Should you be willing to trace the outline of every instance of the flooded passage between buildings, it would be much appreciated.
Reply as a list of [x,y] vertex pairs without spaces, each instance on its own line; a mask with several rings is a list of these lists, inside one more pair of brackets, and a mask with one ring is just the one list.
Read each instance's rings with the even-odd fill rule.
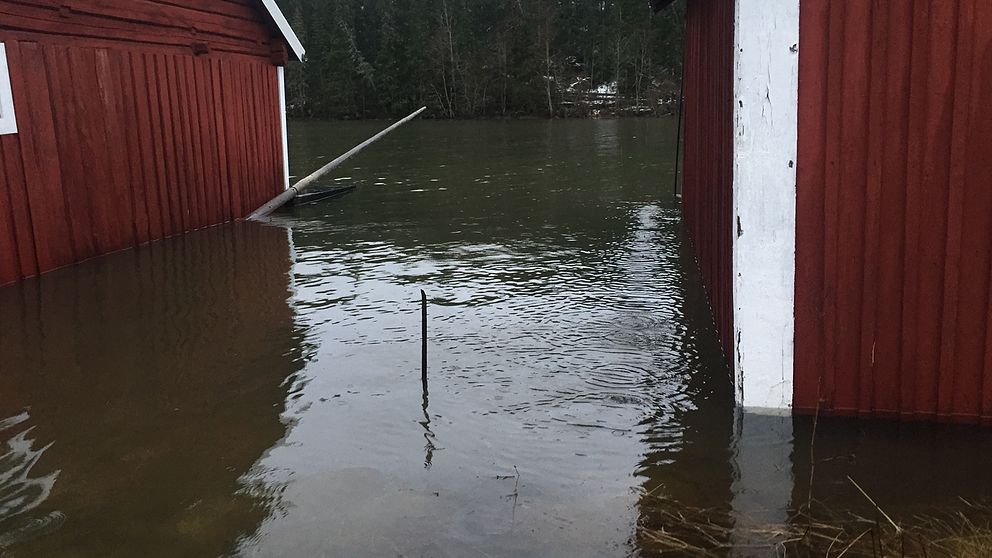
[[[986,499],[992,486],[992,446],[981,429],[823,420],[813,421],[736,412],[725,362],[672,193],[674,123],[666,120],[564,121],[417,123],[401,130],[333,176],[327,183],[358,185],[352,195],[279,213],[270,224],[234,223],[84,263],[0,291],[0,556],[655,556],[684,543],[676,555],[706,548],[712,555],[763,554],[761,534],[786,533],[805,504],[875,518],[876,511],[846,477],[851,476],[897,521]],[[292,124],[292,170],[302,177],[380,127],[379,122]],[[430,300],[430,381],[426,394],[421,385],[420,289]]]

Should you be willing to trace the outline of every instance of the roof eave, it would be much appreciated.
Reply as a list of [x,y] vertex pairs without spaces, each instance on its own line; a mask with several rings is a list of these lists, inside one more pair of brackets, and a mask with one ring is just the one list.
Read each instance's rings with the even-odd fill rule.
[[274,0],[262,0],[262,4],[266,9],[274,24],[279,30],[290,49],[292,55],[295,60],[302,62],[305,56],[305,50],[302,44],[286,18]]
[[650,3],[655,12],[659,12],[676,1],[674,0],[650,0]]

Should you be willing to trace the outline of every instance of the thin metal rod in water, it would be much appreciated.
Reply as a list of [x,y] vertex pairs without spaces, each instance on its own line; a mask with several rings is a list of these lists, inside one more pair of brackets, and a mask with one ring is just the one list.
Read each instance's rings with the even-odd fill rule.
[[421,289],[422,315],[422,381],[424,385],[425,393],[426,393],[428,377],[428,304],[426,292]]
[[682,60],[680,80],[680,94],[678,108],[678,126],[676,138],[676,144],[675,167],[673,189],[673,200],[677,203],[679,196],[679,175],[681,154],[683,122],[685,93],[686,53],[686,42],[687,28],[686,15],[683,13],[682,46]]
[[275,210],[284,205],[298,195],[314,185],[323,177],[340,166],[345,162],[398,128],[412,120],[428,108],[423,107],[375,135],[329,163],[309,176],[303,179],[259,208],[248,217],[254,220],[264,218]]

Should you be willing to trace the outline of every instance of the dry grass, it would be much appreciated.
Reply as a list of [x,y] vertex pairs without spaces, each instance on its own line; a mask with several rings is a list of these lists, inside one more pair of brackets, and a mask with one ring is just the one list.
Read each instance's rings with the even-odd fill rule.
[[902,523],[888,520],[882,510],[870,517],[861,516],[849,511],[839,512],[814,501],[809,509],[798,511],[784,524],[735,524],[728,510],[710,509],[694,509],[660,497],[650,496],[642,503],[651,509],[645,516],[651,518],[638,531],[638,545],[646,555],[716,557],[739,555],[757,556],[840,557],[881,557],[965,558],[992,557],[992,507],[963,501],[956,509],[911,518]]

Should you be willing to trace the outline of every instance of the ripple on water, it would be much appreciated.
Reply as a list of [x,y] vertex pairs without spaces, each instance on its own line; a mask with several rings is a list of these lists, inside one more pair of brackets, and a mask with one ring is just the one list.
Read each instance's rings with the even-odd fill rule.
[[[305,246],[298,253],[297,298],[302,320],[313,325],[324,346],[323,355],[364,370],[377,358],[342,359],[334,345],[412,349],[404,361],[413,368],[416,362],[418,291],[424,287],[431,299],[431,357],[448,391],[481,395],[448,403],[459,407],[483,404],[538,425],[542,422],[526,415],[545,413],[542,409],[583,408],[582,416],[592,414],[591,409],[629,409],[628,427],[658,407],[659,392],[674,405],[691,396],[679,367],[672,365],[686,356],[679,350],[682,276],[676,257],[673,223],[664,210],[654,205],[625,204],[620,208],[630,216],[624,237],[592,247],[571,235],[563,244],[555,231],[548,231],[552,238],[531,238],[508,243],[459,241],[425,246],[394,244],[383,241],[358,240],[351,246]],[[326,234],[326,224],[296,223],[297,235]],[[613,432],[635,430],[612,425]],[[386,420],[382,425],[387,432],[393,427]],[[364,334],[364,321],[373,328]],[[364,236],[352,229],[349,236]]]
[[43,505],[48,498],[59,476],[59,470],[42,475],[33,470],[52,443],[36,449],[36,443],[31,437],[30,414],[26,411],[15,416],[0,420],[0,439],[7,437],[5,448],[0,456],[0,551],[19,543],[52,531],[59,528],[66,518],[61,512],[53,511],[38,515],[30,513]]
[[[433,541],[444,541],[439,556],[467,541],[512,555],[513,543],[487,544],[486,532],[512,533],[524,546],[519,555],[560,555],[570,542],[552,535],[553,552],[541,554],[541,542],[512,525],[544,525],[543,533],[570,533],[583,542],[578,554],[591,553],[585,533],[593,523],[611,531],[594,543],[627,544],[636,513],[633,493],[645,454],[679,447],[680,417],[705,390],[689,381],[705,354],[693,351],[695,331],[685,323],[687,279],[677,214],[660,200],[655,169],[619,164],[633,152],[617,145],[626,136],[616,122],[604,122],[602,136],[571,138],[552,153],[544,131],[526,142],[488,140],[469,149],[445,147],[443,158],[422,158],[426,144],[406,146],[374,171],[350,173],[358,180],[388,182],[337,203],[311,207],[285,222],[292,227],[295,252],[293,301],[297,322],[318,351],[303,373],[309,381],[287,413],[297,419],[285,448],[275,448],[267,460],[274,470],[291,471],[286,498],[306,511],[292,517],[304,523],[322,515],[320,506],[307,505],[317,494],[333,499],[366,494],[359,507],[390,517],[397,513],[426,520]],[[421,393],[419,294],[422,288],[430,299],[429,387]],[[418,495],[413,512],[400,501],[376,505],[383,484]],[[519,474],[519,500],[498,511],[509,490],[493,480]],[[273,520],[261,533],[291,533],[291,521]],[[595,521],[583,521],[577,510],[587,510]],[[357,487],[373,476],[376,480],[364,492]],[[363,471],[344,484],[345,471]],[[326,518],[332,525],[351,520]]]

